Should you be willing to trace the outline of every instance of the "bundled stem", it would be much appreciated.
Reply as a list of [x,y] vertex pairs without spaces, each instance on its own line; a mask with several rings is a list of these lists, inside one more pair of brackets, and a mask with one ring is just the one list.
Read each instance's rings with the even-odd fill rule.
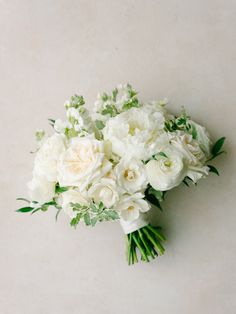
[[160,241],[165,241],[165,238],[159,230],[161,228],[148,225],[147,226],[126,235],[127,245],[127,260],[129,265],[133,264],[138,262],[138,255],[140,255],[142,261],[148,262],[153,259],[159,255],[163,255],[165,250]]

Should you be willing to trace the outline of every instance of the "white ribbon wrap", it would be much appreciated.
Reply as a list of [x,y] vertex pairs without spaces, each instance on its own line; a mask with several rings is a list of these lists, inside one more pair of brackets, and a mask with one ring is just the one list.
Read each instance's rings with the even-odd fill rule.
[[149,224],[149,218],[147,214],[141,213],[140,214],[139,218],[131,222],[123,220],[121,217],[120,222],[120,223],[125,234],[128,234],[133,232]]

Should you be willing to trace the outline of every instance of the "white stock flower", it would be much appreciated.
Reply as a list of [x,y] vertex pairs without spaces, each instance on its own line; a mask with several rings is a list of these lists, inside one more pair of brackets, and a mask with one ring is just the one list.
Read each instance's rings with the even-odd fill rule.
[[54,134],[54,135],[46,139],[36,154],[35,160],[34,163],[34,174],[37,176],[44,177],[49,181],[55,182],[57,179],[58,174],[57,170],[58,158],[59,160],[61,154],[65,151],[66,147],[65,146],[65,136],[60,134]]
[[169,190],[177,186],[182,182],[186,175],[187,169],[184,163],[184,159],[182,154],[177,150],[173,147],[169,146],[164,152],[167,157],[162,156],[158,156],[156,160],[150,160],[146,165],[147,176],[150,184],[155,189],[160,191],[164,191]]
[[110,208],[116,204],[119,198],[119,194],[118,193],[116,184],[114,180],[107,178],[102,178],[100,181],[92,185],[88,191],[88,193],[89,197],[93,199],[95,203],[99,204],[101,201],[105,206],[106,208]]
[[159,120],[154,118],[154,117],[143,110],[139,108],[133,108],[120,114],[115,117],[108,120],[104,129],[102,130],[105,140],[109,140],[112,144],[112,151],[119,156],[124,156],[128,152],[137,158],[145,160],[151,157],[154,151],[158,150],[158,143],[157,139],[163,131],[162,131],[164,123],[164,117],[161,115]]
[[115,168],[114,170],[117,180],[119,187],[123,190],[131,194],[140,191],[144,190],[146,187],[148,182],[147,181],[146,172],[144,164],[138,159],[134,157],[123,157]]
[[74,218],[76,216],[76,212],[72,209],[71,203],[76,203],[82,205],[89,205],[89,203],[87,197],[84,192],[83,195],[80,191],[73,189],[68,190],[68,191],[61,193],[60,198],[60,204],[63,210],[70,218]]
[[39,177],[35,176],[27,185],[28,189],[28,193],[31,201],[36,201],[41,205],[52,200],[55,194],[55,183],[47,180],[45,177]]
[[143,199],[144,195],[141,193],[135,193],[137,194],[129,195],[125,195],[121,197],[119,202],[115,209],[120,213],[121,218],[125,221],[133,221],[139,218],[140,214],[140,213],[144,213],[148,211],[150,208],[150,204]]
[[60,133],[64,133],[66,128],[71,126],[70,125],[68,122],[67,122],[60,120],[62,119],[57,119],[54,124],[54,128],[56,132]]
[[78,186],[81,192],[84,189],[91,183],[103,177],[106,173],[110,171],[112,165],[107,159],[105,155],[104,146],[104,142],[97,140],[89,136],[79,138],[72,138],[70,144],[68,148],[61,156],[58,164],[59,180],[60,186]]

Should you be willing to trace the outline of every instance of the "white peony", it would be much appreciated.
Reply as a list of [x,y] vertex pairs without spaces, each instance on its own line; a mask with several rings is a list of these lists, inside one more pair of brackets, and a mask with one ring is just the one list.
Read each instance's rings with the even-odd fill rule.
[[36,201],[39,203],[36,205],[42,205],[52,200],[55,194],[55,183],[47,180],[47,179],[43,177],[39,177],[35,176],[27,185],[28,189],[28,193],[31,201]]
[[162,156],[158,156],[156,160],[150,160],[146,165],[147,176],[150,183],[153,188],[160,191],[164,191],[169,190],[177,186],[182,182],[185,177],[187,172],[187,168],[184,162],[183,156],[178,150],[173,147],[169,146],[164,152],[167,157]]
[[120,213],[120,217],[125,221],[133,221],[139,218],[141,212],[142,213],[147,212],[150,208],[150,206],[148,202],[147,202],[143,199],[144,195],[141,193],[135,193],[137,194],[129,195],[125,195],[121,197],[119,202],[115,209]]
[[87,187],[91,183],[98,180],[102,177],[108,172],[109,172],[112,166],[105,156],[104,143],[93,138],[94,137],[86,136],[88,137],[73,138],[68,148],[60,157],[58,165],[58,169],[59,175],[58,179],[60,186],[77,186],[81,191]]
[[65,192],[60,195],[61,201],[60,199],[60,204],[63,210],[70,218],[74,218],[76,215],[76,211],[73,211],[71,204],[72,203],[77,203],[81,205],[89,205],[89,203],[85,193],[83,195],[80,191],[73,189],[71,189]]
[[123,157],[115,168],[114,170],[117,180],[118,184],[122,190],[123,190],[131,194],[145,189],[147,185],[147,179],[145,167],[143,163],[138,159],[134,157]]
[[111,179],[107,178],[102,178],[99,182],[92,185],[88,191],[88,193],[89,197],[93,199],[95,203],[99,204],[101,202],[104,204],[106,208],[110,208],[116,204],[119,199],[119,195],[117,190],[117,186],[115,181]]
[[159,119],[149,114],[143,110],[139,108],[133,108],[120,114],[108,120],[104,129],[103,130],[104,139],[109,140],[112,144],[112,151],[119,156],[124,156],[128,152],[134,156],[140,159],[145,160],[151,157],[154,151],[158,151],[158,137],[163,133],[164,119],[163,115],[160,113]]
[[58,158],[59,160],[61,154],[65,151],[66,148],[65,143],[65,136],[60,134],[54,134],[54,135],[46,139],[38,151],[35,158],[34,167],[34,174],[37,176],[44,177],[49,181],[55,182],[57,179],[58,174],[57,170]]

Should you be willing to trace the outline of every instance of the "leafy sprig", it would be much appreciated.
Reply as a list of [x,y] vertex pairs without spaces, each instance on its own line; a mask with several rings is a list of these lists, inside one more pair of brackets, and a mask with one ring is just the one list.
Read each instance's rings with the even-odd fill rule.
[[87,226],[95,226],[97,222],[115,220],[119,219],[119,215],[118,214],[115,210],[106,208],[102,202],[101,201],[98,205],[93,202],[94,203],[92,203],[88,205],[84,205],[77,203],[71,203],[72,209],[76,212],[76,216],[72,219],[70,225],[76,227],[82,219]]

